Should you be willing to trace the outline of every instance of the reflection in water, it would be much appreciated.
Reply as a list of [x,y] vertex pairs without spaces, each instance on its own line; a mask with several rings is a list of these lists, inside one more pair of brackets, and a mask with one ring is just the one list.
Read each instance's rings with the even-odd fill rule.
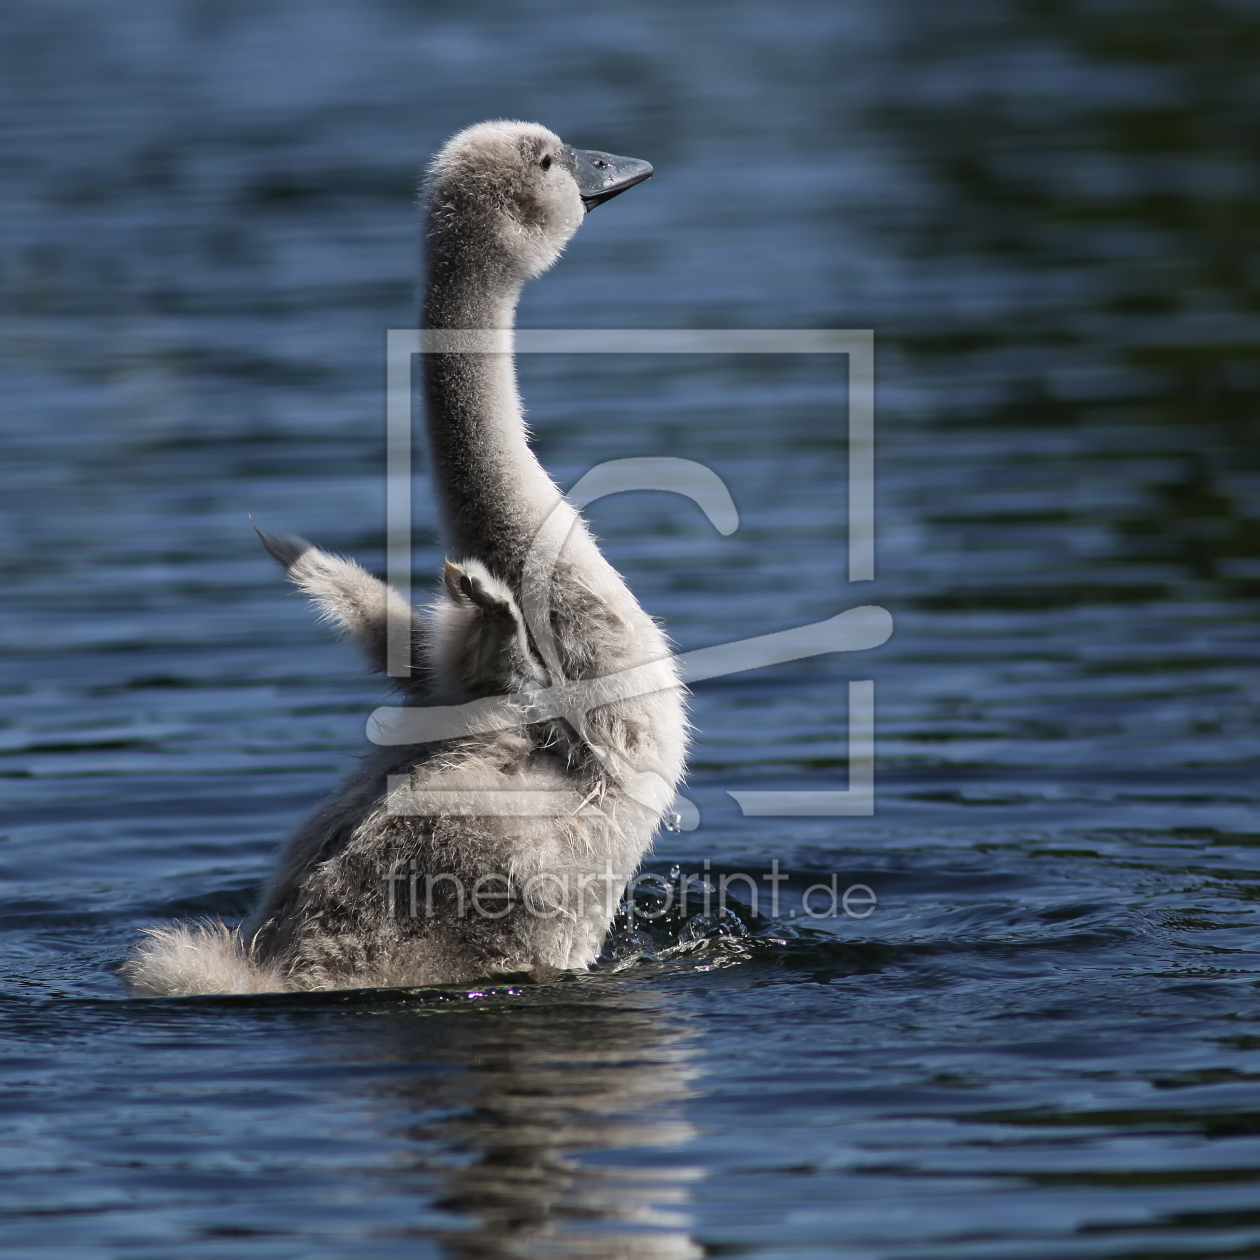
[[[697,1134],[681,1116],[680,1103],[694,1094],[696,1031],[670,1011],[664,993],[585,982],[557,991],[555,1000],[534,1000],[453,1018],[399,1015],[397,1055],[441,1072],[422,1075],[398,1089],[390,1105],[442,1116],[407,1124],[406,1135],[433,1158],[418,1157],[418,1168],[438,1178],[437,1186],[426,1176],[425,1192],[438,1209],[467,1218],[470,1227],[441,1232],[450,1255],[457,1257],[551,1255],[684,1258],[703,1254],[691,1241],[685,1205],[699,1169],[682,1165],[673,1152]],[[583,1157],[600,1151],[598,1164]]]

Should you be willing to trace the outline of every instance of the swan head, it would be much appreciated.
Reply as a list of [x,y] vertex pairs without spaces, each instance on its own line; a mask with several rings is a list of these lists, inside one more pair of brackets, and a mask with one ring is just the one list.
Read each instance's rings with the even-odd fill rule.
[[430,168],[427,189],[431,243],[468,260],[492,261],[521,280],[535,277],[553,265],[589,210],[651,176],[653,167],[645,161],[571,147],[540,124],[501,120],[477,124],[455,135],[436,156]]

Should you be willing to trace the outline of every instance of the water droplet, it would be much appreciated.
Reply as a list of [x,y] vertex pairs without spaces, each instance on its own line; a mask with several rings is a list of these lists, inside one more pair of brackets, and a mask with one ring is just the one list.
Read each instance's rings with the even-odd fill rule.
[[639,959],[653,959],[657,957],[653,942],[644,932],[632,929],[611,933],[606,939],[601,954],[602,961],[620,964]]
[[673,812],[665,816],[664,825],[666,830],[672,833],[679,833],[682,829],[682,815],[677,812]]
[[689,919],[679,934],[679,943],[687,943],[707,939],[727,938],[744,939],[749,936],[748,929],[740,919],[728,908],[723,907],[709,914],[697,914]]
[[681,873],[681,869],[678,864],[674,864],[670,868],[668,877],[670,881],[674,881],[678,879]]

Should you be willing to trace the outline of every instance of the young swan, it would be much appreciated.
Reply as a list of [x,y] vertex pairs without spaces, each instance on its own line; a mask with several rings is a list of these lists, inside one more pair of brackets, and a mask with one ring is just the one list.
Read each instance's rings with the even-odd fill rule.
[[[601,555],[581,518],[569,507],[528,446],[511,356],[464,332],[451,334],[425,357],[427,415],[434,479],[449,551],[441,593],[424,618],[361,567],[295,538],[262,537],[267,548],[331,621],[383,670],[388,625],[410,626],[412,672],[399,686],[413,706],[491,705],[497,717],[422,743],[372,747],[355,773],[290,836],[259,905],[237,931],[215,924],[152,928],[121,972],[136,991],[161,995],[462,983],[498,973],[586,967],[596,958],[615,907],[670,804],[684,768],[685,722],[682,695],[666,639]],[[590,209],[652,174],[648,163],[570,148],[541,125],[491,121],[459,133],[440,152],[430,171],[424,323],[431,330],[509,330],[522,283],[551,267]]]

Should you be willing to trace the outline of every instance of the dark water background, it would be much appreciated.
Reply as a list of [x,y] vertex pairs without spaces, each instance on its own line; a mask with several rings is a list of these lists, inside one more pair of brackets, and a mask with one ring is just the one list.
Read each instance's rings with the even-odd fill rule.
[[[0,12],[0,236],[3,296],[0,950],[0,1244],[30,1257],[262,1258],[436,1256],[1230,1257],[1260,1254],[1260,995],[1257,755],[1260,13],[1249,3],[1058,0],[537,3],[10,0]],[[877,891],[878,910],[556,984],[504,992],[155,1001],[130,999],[112,975],[140,925],[181,916],[243,914],[289,826],[353,760],[382,687],[316,624],[258,547],[246,515],[383,565],[384,329],[413,325],[416,171],[454,129],[496,114],[540,119],[574,142],[650,158],[658,178],[593,215],[557,270],[526,292],[525,327],[874,327],[879,355],[879,572],[874,584],[845,584],[843,374],[833,359],[532,358],[522,368],[539,453],[564,485],[603,458],[673,454],[703,461],[727,478],[743,519],[726,540],[676,497],[627,495],[591,509],[610,554],[685,648],[790,627],[869,601],[893,610],[899,627],[888,646],[697,685],[692,783],[701,829],[662,837],[652,869],[791,870],[794,890],[833,872]],[[870,677],[878,684],[879,806],[874,819],[741,818],[727,789],[845,785],[845,680]],[[438,565],[433,513],[418,490],[417,573]]]

